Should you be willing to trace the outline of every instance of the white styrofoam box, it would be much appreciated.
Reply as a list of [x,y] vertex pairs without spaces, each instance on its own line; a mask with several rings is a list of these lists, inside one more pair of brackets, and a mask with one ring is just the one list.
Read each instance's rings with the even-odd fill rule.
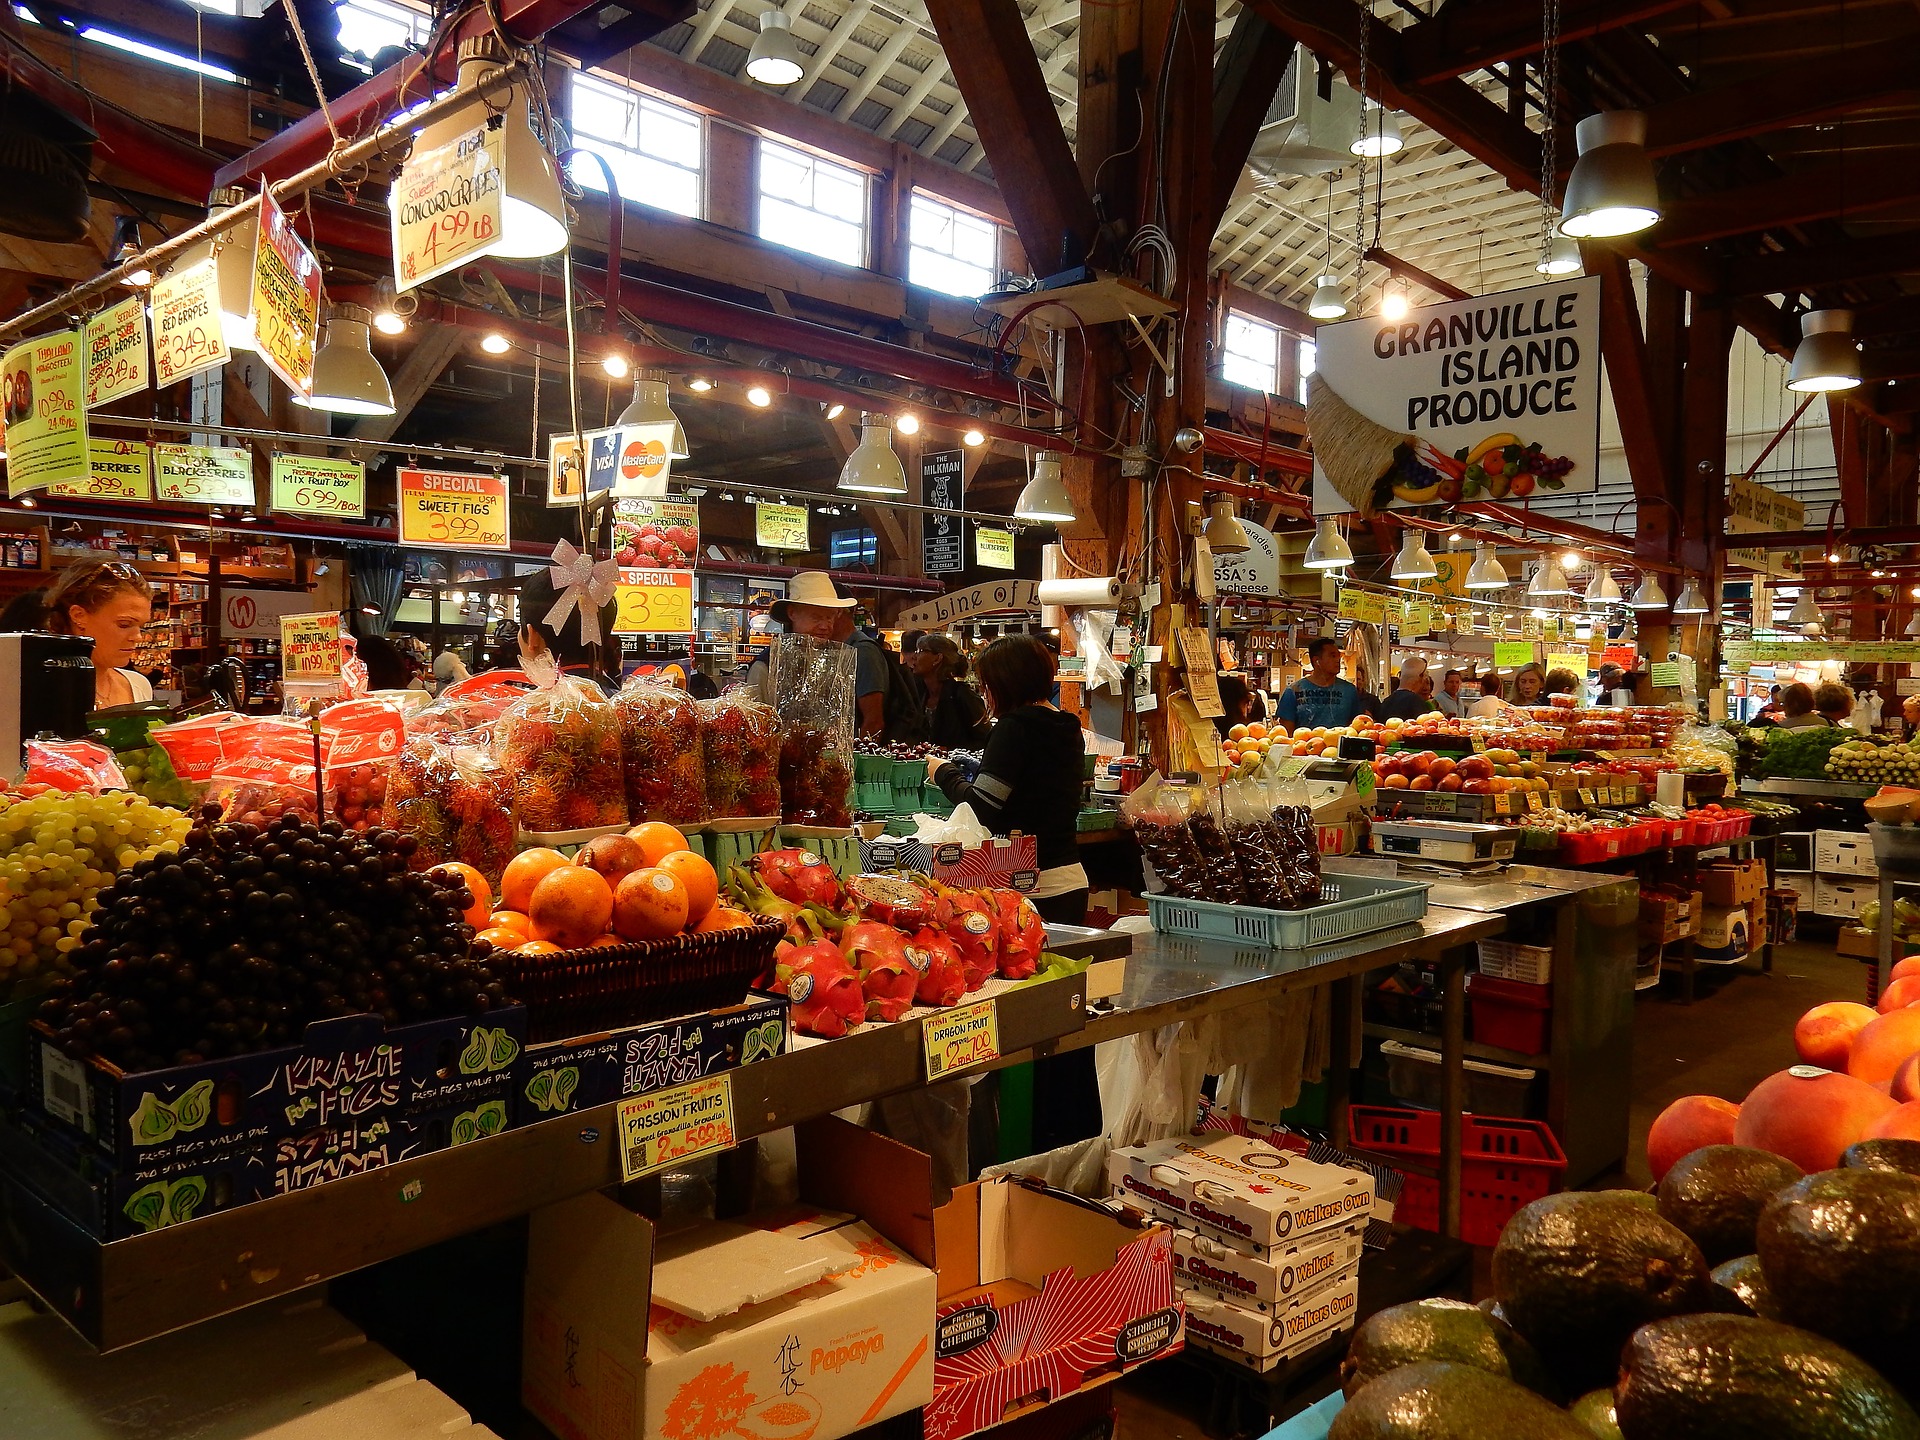
[[1878,883],[1870,880],[1835,880],[1822,875],[1815,879],[1813,911],[1816,915],[1850,918],[1857,918],[1868,903],[1878,900]]
[[1263,1312],[1324,1287],[1345,1281],[1360,1258],[1366,1226],[1360,1225],[1313,1236],[1263,1257],[1251,1256],[1209,1236],[1187,1229],[1174,1230],[1173,1262],[1175,1283],[1184,1289],[1193,1288],[1230,1300],[1243,1308]]
[[1814,867],[1817,872],[1878,878],[1872,838],[1864,833],[1821,829],[1815,832],[1815,848]]
[[1802,910],[1810,910],[1815,900],[1816,878],[1811,872],[1795,872],[1777,871],[1772,888],[1791,892],[1797,895]]

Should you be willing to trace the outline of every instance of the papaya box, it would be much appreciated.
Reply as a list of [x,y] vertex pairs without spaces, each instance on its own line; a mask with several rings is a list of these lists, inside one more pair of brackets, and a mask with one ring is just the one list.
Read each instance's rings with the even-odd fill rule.
[[528,1047],[521,1071],[520,1098],[525,1124],[684,1083],[786,1053],[790,1047],[789,1003],[784,996],[764,996],[712,1011]]
[[404,1118],[475,1110],[490,1099],[511,1097],[524,1050],[527,1016],[523,1007],[509,1006],[485,1014],[428,1021],[389,1030],[377,1016],[351,1015],[312,1023],[299,1045],[130,1075],[98,1057],[76,1058],[61,1049],[50,1030],[36,1022],[30,1035],[29,1084],[33,1106],[69,1130],[90,1138],[124,1174],[174,1158],[209,1157],[315,1129],[362,1123],[377,1116]]

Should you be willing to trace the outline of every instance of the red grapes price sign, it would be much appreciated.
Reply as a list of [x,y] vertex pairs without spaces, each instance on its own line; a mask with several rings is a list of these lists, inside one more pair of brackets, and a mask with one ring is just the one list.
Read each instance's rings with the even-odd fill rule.
[[502,132],[480,126],[429,150],[413,154],[391,187],[390,199],[397,288],[405,291],[485,253],[502,233]]
[[211,258],[163,277],[152,288],[153,361],[157,385],[164,386],[226,362],[230,354],[222,324],[216,261]]
[[322,273],[317,259],[296,234],[288,217],[263,185],[258,240],[255,251],[250,302],[250,313],[258,349],[269,368],[302,397],[311,392]]
[[364,465],[361,461],[275,452],[272,458],[272,508],[280,512],[356,518],[364,516]]
[[9,494],[14,497],[59,482],[83,481],[88,471],[83,334],[78,330],[68,330],[26,341],[0,357],[0,421],[4,422]]
[[397,474],[400,544],[441,548],[506,550],[510,545],[506,479],[498,475],[403,468]]
[[136,295],[95,315],[85,327],[86,361],[86,404],[91,408],[147,387],[150,364],[145,297]]
[[725,1073],[622,1100],[616,1110],[623,1180],[629,1181],[698,1156],[733,1148],[735,1139],[730,1077]]

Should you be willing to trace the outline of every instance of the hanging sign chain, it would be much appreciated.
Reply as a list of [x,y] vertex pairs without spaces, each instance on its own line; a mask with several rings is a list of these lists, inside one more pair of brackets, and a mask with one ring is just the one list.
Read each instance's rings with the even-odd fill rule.
[[1544,256],[1551,247],[1556,216],[1557,160],[1557,126],[1559,75],[1560,0],[1543,0],[1543,41],[1541,74],[1543,115],[1541,205],[1541,249]]

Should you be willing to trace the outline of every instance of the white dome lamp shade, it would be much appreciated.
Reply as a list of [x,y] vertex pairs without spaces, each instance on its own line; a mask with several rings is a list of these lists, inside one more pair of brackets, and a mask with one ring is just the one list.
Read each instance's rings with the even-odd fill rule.
[[1653,164],[1645,148],[1647,121],[1644,113],[1633,109],[1599,112],[1580,121],[1575,129],[1579,158],[1567,182],[1563,199],[1560,233],[1576,238],[1606,238],[1635,234],[1657,223],[1661,213]]
[[1425,544],[1420,531],[1408,527],[1403,533],[1402,545],[1390,568],[1390,578],[1397,581],[1414,581],[1433,578],[1438,574],[1437,566]]
[[1210,517],[1205,525],[1204,537],[1213,553],[1223,555],[1246,553],[1250,548],[1250,541],[1245,529],[1237,517],[1232,499],[1226,496],[1215,496],[1210,505]]
[[[259,229],[257,212],[252,212],[213,238],[190,247],[169,267],[172,272],[182,272],[211,258],[216,266],[222,332],[230,352],[258,351],[251,316],[252,274]],[[234,186],[215,194],[211,209],[214,215],[249,198],[249,191]]]
[[1801,318],[1802,338],[1795,349],[1786,388],[1796,392],[1836,392],[1858,387],[1862,381],[1858,349],[1852,334],[1853,312],[1843,309],[1807,311]]
[[759,29],[751,47],[745,69],[750,78],[760,83],[777,87],[792,85],[801,78],[804,68],[797,42],[791,30],[790,17],[781,10],[770,9],[762,12],[759,18]]
[[1584,267],[1584,262],[1579,250],[1577,241],[1566,235],[1555,235],[1551,239],[1545,252],[1537,262],[1535,268],[1537,273],[1552,276],[1561,276],[1579,273]]
[[1622,602],[1623,596],[1607,565],[1596,563],[1584,597],[1584,604],[1590,608],[1602,608]]
[[1557,558],[1550,551],[1544,555],[1527,589],[1528,598],[1564,596],[1571,594],[1571,589]]
[[1363,107],[1363,115],[1360,131],[1349,146],[1351,154],[1367,158],[1385,158],[1397,153],[1405,146],[1397,114],[1374,101],[1365,101]]
[[1338,530],[1332,517],[1321,517],[1301,562],[1304,568],[1326,570],[1345,568],[1353,563],[1353,553],[1349,544]]
[[891,445],[891,426],[869,414],[864,418],[861,439],[845,461],[837,486],[840,491],[859,494],[904,496],[908,490],[903,465]]
[[1695,581],[1688,577],[1673,605],[1673,613],[1677,615],[1699,615],[1709,613],[1710,607],[1704,595]]
[[1031,477],[1016,501],[1013,513],[1016,519],[1041,523],[1059,524],[1069,522],[1077,518],[1063,480],[1060,456],[1057,452],[1043,451],[1034,458]]
[[1821,622],[1821,613],[1812,588],[1802,590],[1788,616],[1788,625],[1795,627],[1800,627]]
[[1341,319],[1347,316],[1349,309],[1345,295],[1336,277],[1330,273],[1323,273],[1316,279],[1316,286],[1307,308],[1309,316],[1317,320],[1328,321]]
[[671,425],[672,431],[667,453],[671,459],[686,459],[691,455],[684,429],[668,403],[669,389],[664,372],[656,370],[639,370],[636,374],[633,398],[617,419],[620,426]]
[[311,396],[292,395],[294,403],[329,413],[369,416],[394,415],[396,408],[388,376],[370,350],[371,312],[362,306],[342,304],[331,308],[313,362]]
[[1633,610],[1665,610],[1668,606],[1669,600],[1656,575],[1651,572],[1647,572],[1628,603]]
[[1916,611],[1907,623],[1903,633],[1909,637],[1920,636],[1920,611]]
[[1498,558],[1496,545],[1490,541],[1481,541],[1476,546],[1476,557],[1469,570],[1465,584],[1468,589],[1479,590],[1493,590],[1507,588],[1511,583],[1511,578]]

